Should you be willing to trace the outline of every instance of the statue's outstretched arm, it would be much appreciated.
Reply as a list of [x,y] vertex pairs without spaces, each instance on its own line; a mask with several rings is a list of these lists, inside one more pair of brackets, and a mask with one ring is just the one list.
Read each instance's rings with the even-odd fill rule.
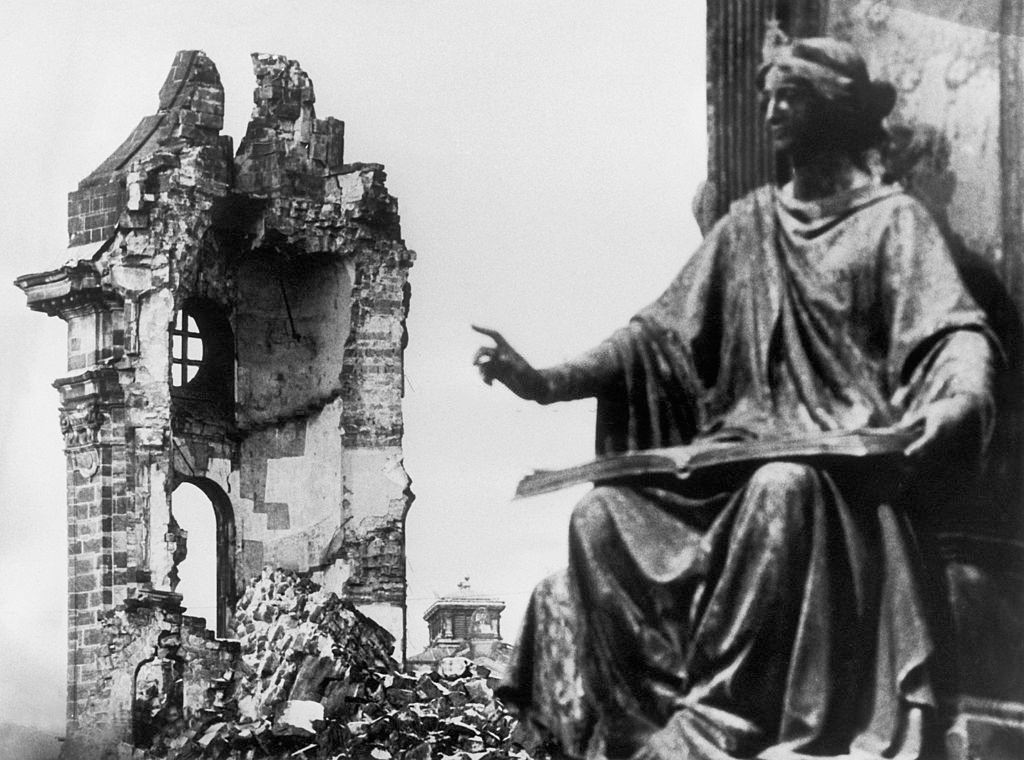
[[522,398],[544,404],[593,397],[620,380],[621,372],[619,360],[610,342],[605,342],[573,360],[547,369],[536,369],[515,350],[498,331],[474,325],[472,329],[494,340],[494,346],[484,346],[477,350],[473,362],[488,385],[497,380],[508,387],[511,391]]

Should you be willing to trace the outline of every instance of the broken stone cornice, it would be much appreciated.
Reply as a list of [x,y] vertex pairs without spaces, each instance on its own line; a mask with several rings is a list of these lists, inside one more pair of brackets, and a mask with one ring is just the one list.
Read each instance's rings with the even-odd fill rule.
[[13,283],[27,295],[29,309],[66,319],[68,312],[83,306],[122,305],[123,299],[105,282],[99,267],[89,261],[78,261],[50,271],[25,275],[16,279]]

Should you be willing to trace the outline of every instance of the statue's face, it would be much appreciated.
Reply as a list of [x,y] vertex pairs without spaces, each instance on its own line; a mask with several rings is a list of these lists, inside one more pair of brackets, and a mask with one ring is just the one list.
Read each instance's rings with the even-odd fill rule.
[[802,154],[820,144],[828,137],[822,134],[823,119],[825,108],[824,104],[808,85],[773,68],[767,74],[762,92],[765,123],[774,150],[794,155]]

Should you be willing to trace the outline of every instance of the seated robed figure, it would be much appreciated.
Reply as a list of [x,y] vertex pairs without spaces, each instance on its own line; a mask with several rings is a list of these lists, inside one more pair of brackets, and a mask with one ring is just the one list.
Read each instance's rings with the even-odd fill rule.
[[[604,342],[575,360],[549,369],[534,369],[496,331],[477,328],[495,341],[479,350],[475,361],[486,383],[496,379],[522,398],[547,404],[596,396],[599,455],[705,441],[788,440],[826,432],[913,425],[921,433],[904,451],[911,470],[971,477],[983,458],[995,414],[992,388],[1001,352],[983,314],[964,288],[939,229],[923,207],[899,188],[882,183],[867,157],[887,138],[882,123],[895,102],[891,85],[871,80],[863,58],[845,42],[818,38],[793,41],[775,51],[759,72],[767,131],[792,171],[789,183],[762,187],[733,204],[662,295]],[[932,672],[934,653],[914,539],[906,516],[915,490],[906,486],[907,475],[813,462],[772,461],[736,476],[641,478],[598,485],[577,505],[570,524],[569,616],[577,637],[576,663],[588,712],[595,719],[588,754],[613,758],[680,758],[927,757],[935,710]],[[540,662],[537,623],[546,588],[536,591],[522,636],[520,657],[502,694],[541,726],[557,723],[549,668]]]

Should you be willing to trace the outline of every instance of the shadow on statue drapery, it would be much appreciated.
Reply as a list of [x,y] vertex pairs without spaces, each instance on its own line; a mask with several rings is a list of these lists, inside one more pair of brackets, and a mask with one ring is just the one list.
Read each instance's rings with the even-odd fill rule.
[[[997,272],[993,260],[970,248],[951,227],[948,211],[958,181],[949,164],[951,148],[948,138],[933,126],[920,124],[891,128],[892,141],[886,161],[886,180],[899,182],[929,209],[944,233],[962,280],[985,314],[1002,347],[1004,362],[996,377],[997,420],[984,469],[977,481],[956,485],[937,477],[921,477],[922,487],[941,482],[952,492],[927,494],[913,501],[920,506],[912,518],[918,529],[932,593],[936,635],[940,653],[938,679],[948,710],[955,713],[966,699],[1024,702],[1024,508],[1022,498],[1024,451],[1024,331],[1020,310]],[[1023,255],[1022,251],[1006,251],[1004,255]]]

